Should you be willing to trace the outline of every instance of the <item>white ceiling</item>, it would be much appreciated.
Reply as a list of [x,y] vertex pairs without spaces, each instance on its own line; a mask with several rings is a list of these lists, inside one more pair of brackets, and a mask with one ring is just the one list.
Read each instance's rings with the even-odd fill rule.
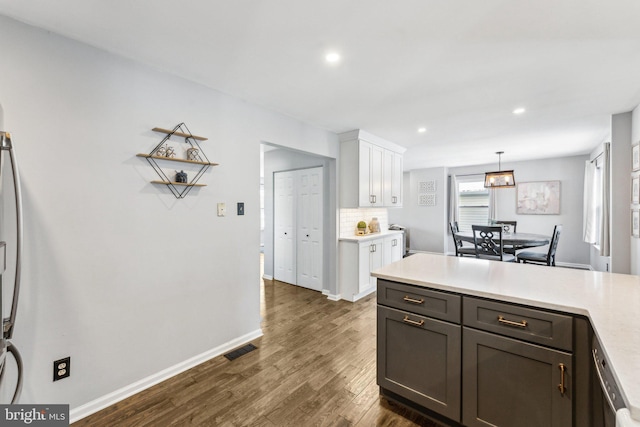
[[[405,169],[439,166],[454,166],[497,162],[496,151],[503,150],[502,162],[588,153],[608,136],[611,114],[629,111],[640,103],[640,0],[328,0],[316,1],[294,0],[22,0],[0,0],[0,13],[133,59],[337,133],[359,128],[409,148],[405,156]],[[339,65],[327,65],[323,56],[332,49],[343,55]],[[511,111],[522,105],[528,112],[517,117]],[[416,131],[422,126],[429,128],[423,135]]]

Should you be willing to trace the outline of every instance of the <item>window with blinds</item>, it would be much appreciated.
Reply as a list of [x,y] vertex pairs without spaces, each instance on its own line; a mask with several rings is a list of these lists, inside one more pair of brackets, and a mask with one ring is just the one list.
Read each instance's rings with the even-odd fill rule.
[[471,181],[467,182],[458,182],[458,224],[460,231],[471,231],[471,225],[484,225],[488,224],[489,218],[489,190],[484,187],[484,181]]

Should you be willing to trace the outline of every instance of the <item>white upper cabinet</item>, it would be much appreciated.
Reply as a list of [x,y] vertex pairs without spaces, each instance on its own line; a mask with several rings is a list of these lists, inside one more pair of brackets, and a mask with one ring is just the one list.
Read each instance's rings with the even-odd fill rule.
[[383,180],[384,170],[383,172],[384,153],[382,148],[361,140],[359,142],[359,161],[358,165],[359,173],[359,206],[383,206],[383,188],[385,184]]
[[340,134],[341,144],[340,169],[340,207],[345,208],[372,207],[397,207],[402,206],[402,169],[404,148],[390,142],[386,141],[360,130]]
[[402,194],[403,172],[403,156],[402,154],[385,149],[384,152],[384,162],[383,160],[384,170],[383,175],[385,178],[383,184],[383,197],[385,205],[391,207],[397,207],[402,206]]

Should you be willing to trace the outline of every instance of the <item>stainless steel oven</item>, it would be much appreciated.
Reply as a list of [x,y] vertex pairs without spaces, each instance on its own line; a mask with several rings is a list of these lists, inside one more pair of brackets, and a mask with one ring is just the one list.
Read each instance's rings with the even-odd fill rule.
[[593,386],[592,407],[593,411],[594,427],[616,427],[616,412],[620,409],[626,407],[623,396],[613,374],[607,358],[595,334],[592,341],[593,370],[596,380]]

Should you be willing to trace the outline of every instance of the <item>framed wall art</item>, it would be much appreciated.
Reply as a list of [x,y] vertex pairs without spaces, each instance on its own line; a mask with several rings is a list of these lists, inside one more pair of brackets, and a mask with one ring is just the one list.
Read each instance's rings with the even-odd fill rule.
[[636,204],[640,203],[640,176],[635,175],[637,176],[632,176],[632,181],[631,192],[632,190],[631,199],[631,203]]
[[631,232],[632,236],[638,238],[636,237],[640,237],[640,211],[636,210],[632,210]]
[[640,170],[640,144],[636,144],[632,146],[632,171],[636,171]]
[[516,214],[549,215],[560,214],[560,181],[541,181],[539,182],[523,182],[517,184],[516,197]]

